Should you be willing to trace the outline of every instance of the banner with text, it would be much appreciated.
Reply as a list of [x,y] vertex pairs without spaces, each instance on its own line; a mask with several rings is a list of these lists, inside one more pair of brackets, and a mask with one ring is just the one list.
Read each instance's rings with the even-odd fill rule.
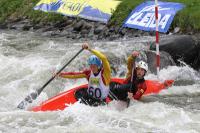
[[[138,29],[146,31],[154,31],[156,30],[155,11],[155,2],[153,1],[147,1],[149,2],[145,2],[135,8],[124,22],[123,27],[135,28]],[[181,10],[184,6],[184,5],[180,3],[166,2],[158,2],[158,14],[159,28],[159,32],[164,32],[165,34],[168,30],[170,26],[177,11]]]
[[113,11],[114,11],[120,2],[115,0],[42,0],[33,8],[36,10],[41,10],[47,12],[55,12],[60,13],[64,15],[71,16],[77,16],[91,20],[105,22],[103,23],[107,23],[111,16]]

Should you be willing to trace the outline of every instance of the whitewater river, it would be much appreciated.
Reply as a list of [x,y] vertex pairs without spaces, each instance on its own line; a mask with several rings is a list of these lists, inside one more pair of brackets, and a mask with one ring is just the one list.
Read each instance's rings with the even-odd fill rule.
[[[78,103],[62,111],[48,112],[32,112],[25,110],[20,110],[15,107],[24,99],[27,94],[39,88],[47,81],[51,78],[53,72],[59,69],[81,49],[81,45],[84,40],[78,42],[68,40],[65,38],[51,38],[43,37],[33,33],[28,32],[0,31],[0,133],[123,133],[200,133],[200,73],[187,66],[178,67],[172,66],[165,69],[161,70],[160,75],[161,80],[168,79],[175,79],[178,83],[156,95],[151,95],[143,97],[142,101],[131,101],[130,108],[125,108],[124,103],[112,102],[110,105],[102,107],[91,107]],[[110,41],[98,42],[90,42],[93,47],[104,52],[113,58],[113,65],[117,66],[118,73],[112,76],[124,76],[124,72],[126,71],[125,60],[132,50],[146,49],[149,40],[155,39],[151,37],[142,37],[138,38],[127,39],[109,42]],[[49,84],[33,104],[28,105],[29,108],[59,93],[87,82],[85,79],[74,80],[60,79],[58,78]],[[83,51],[71,64],[66,67],[65,71],[71,71],[80,70],[87,67],[86,59],[91,54],[87,51]],[[156,75],[149,73],[145,79],[156,79]]]

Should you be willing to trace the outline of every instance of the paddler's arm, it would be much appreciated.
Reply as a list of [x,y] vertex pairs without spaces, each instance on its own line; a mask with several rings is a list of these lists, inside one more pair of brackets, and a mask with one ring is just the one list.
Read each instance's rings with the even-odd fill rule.
[[111,80],[111,72],[110,65],[106,56],[102,53],[94,49],[91,49],[87,43],[85,43],[84,45],[83,43],[83,48],[84,48],[88,50],[99,58],[102,62],[103,71],[102,75],[104,79],[105,83],[105,85],[109,85]]
[[132,74],[133,64],[135,64],[135,60],[136,58],[140,53],[137,51],[133,51],[131,55],[128,57],[127,62],[127,67],[128,71],[126,75],[126,79],[127,78],[131,77]]
[[134,58],[131,54],[128,58],[127,63],[127,69],[128,71],[126,75],[126,78],[131,77],[132,74],[133,64],[135,61],[135,56]]
[[136,100],[140,100],[142,96],[145,92],[147,88],[146,85],[145,81],[140,88],[139,87],[137,91],[133,96],[133,98]]
[[85,70],[81,72],[63,72],[59,74],[59,77],[72,79],[83,78],[88,78],[88,76],[90,72],[90,70]]
[[138,85],[133,87],[132,85],[133,89],[132,87],[133,90],[128,92],[128,98],[131,99],[132,98],[136,100],[140,100],[142,96],[145,92],[147,90],[147,86],[145,80],[144,81],[139,83],[140,84],[136,84]]
[[131,99],[132,98],[136,100],[140,100],[142,96],[145,92],[147,88],[146,85],[145,80],[142,84],[141,82],[140,88],[138,88],[136,92],[133,94],[132,92],[128,92],[128,98]]

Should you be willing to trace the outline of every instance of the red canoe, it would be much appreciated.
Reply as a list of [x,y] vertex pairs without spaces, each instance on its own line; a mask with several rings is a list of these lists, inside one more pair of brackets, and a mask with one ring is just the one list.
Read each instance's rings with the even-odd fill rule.
[[[36,111],[34,112],[41,111],[50,111],[63,110],[71,104],[73,104],[78,101],[77,100],[74,95],[76,91],[83,88],[87,88],[87,84],[86,84],[74,88],[59,94],[53,97],[48,100],[43,102],[38,106],[36,106],[30,109],[30,111]],[[160,82],[155,80],[146,80],[147,90],[146,90],[144,95],[150,94],[152,93],[156,94],[160,92],[160,91],[169,87],[173,84],[174,80],[165,80],[164,82]],[[112,81],[112,82],[123,83],[124,79],[117,78],[113,78]]]

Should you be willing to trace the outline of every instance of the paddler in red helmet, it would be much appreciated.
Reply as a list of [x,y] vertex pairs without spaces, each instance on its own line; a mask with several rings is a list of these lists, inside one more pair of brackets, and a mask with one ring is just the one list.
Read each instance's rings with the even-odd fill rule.
[[136,58],[137,58],[140,53],[137,51],[133,51],[131,55],[128,58],[127,67],[128,71],[126,75],[126,79],[124,82],[124,84],[119,84],[111,83],[110,88],[110,97],[117,100],[127,101],[128,99],[128,102],[130,98],[132,98],[138,100],[140,99],[146,90],[147,88],[144,77],[148,70],[148,66],[147,63],[141,60],[141,61],[135,63]]
[[87,50],[93,54],[88,59],[88,63],[90,67],[90,69],[87,69],[80,72],[63,72],[59,74],[60,77],[65,78],[69,78],[73,79],[80,78],[86,78],[88,81],[88,88],[86,89],[82,89],[76,92],[75,95],[76,98],[81,100],[81,103],[84,103],[88,105],[95,106],[105,104],[105,100],[109,93],[109,86],[111,79],[111,72],[110,65],[106,56],[100,52],[94,49],[91,49],[88,44],[89,43],[84,43],[82,46],[82,48]]

